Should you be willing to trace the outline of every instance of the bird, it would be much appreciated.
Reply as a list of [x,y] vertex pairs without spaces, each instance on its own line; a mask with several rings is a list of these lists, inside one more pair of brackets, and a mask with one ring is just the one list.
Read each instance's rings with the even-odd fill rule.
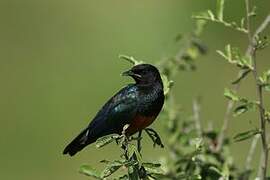
[[164,98],[163,84],[161,76],[158,69],[154,65],[148,64],[140,64],[134,66],[129,70],[122,73],[122,75],[132,77],[135,82],[127,85],[124,87],[106,102],[86,128],[70,143],[66,147],[63,152],[63,154],[67,154],[73,156],[87,146],[95,142],[98,138],[112,134],[121,134],[125,125],[129,125],[125,132],[128,137],[148,127],[155,120],[162,109],[165,97]]

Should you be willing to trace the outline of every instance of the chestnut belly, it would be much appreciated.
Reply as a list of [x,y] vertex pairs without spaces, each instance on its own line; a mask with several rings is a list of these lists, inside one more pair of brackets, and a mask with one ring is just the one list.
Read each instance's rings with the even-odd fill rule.
[[144,129],[150,125],[156,118],[156,116],[145,116],[137,115],[130,124],[127,130],[127,134],[131,135],[143,129]]

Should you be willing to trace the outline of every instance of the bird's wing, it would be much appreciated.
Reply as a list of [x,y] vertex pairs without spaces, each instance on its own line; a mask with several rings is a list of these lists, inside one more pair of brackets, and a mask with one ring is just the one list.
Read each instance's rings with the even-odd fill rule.
[[138,103],[137,98],[138,100],[138,93],[136,85],[129,85],[122,89],[105,104],[92,121],[87,128],[82,131],[64,150],[63,154],[69,154],[72,156],[89,144],[95,142],[98,138],[109,134],[116,133],[121,133],[122,129],[125,124],[129,124],[134,117],[137,111]]
[[137,99],[138,101],[138,94],[137,87],[134,85],[128,85],[128,86],[122,89],[105,104],[95,117],[88,127],[89,133],[89,137],[100,137],[108,134],[121,132],[123,127],[125,124],[129,124],[133,118],[134,118],[137,111],[138,104]]

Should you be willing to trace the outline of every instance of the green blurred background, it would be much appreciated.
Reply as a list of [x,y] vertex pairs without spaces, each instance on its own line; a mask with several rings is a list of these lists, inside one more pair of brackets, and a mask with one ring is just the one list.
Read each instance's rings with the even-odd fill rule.
[[[148,0],[144,1],[126,0],[28,0],[0,0],[0,111],[1,116],[0,139],[0,179],[11,180],[19,179],[23,180],[74,179],[88,179],[76,171],[82,163],[87,163],[100,168],[99,160],[104,158],[111,159],[119,156],[118,149],[115,144],[97,151],[94,146],[89,147],[73,158],[62,155],[62,151],[65,146],[81,129],[85,127],[106,100],[119,89],[132,80],[121,77],[120,73],[129,67],[129,64],[118,59],[118,54],[126,54],[153,63],[163,58],[174,54],[180,46],[174,42],[174,37],[179,33],[188,33],[195,27],[191,18],[192,13],[215,7],[215,0]],[[206,127],[208,121],[213,121],[215,128],[220,128],[225,110],[226,100],[223,96],[224,87],[229,85],[231,80],[235,77],[237,69],[229,65],[215,53],[215,49],[223,49],[226,43],[230,43],[245,50],[247,41],[246,36],[216,24],[210,24],[206,29],[202,37],[209,49],[209,54],[198,61],[198,69],[195,73],[185,72],[179,74],[174,89],[178,101],[186,113],[190,112],[193,96],[202,95],[202,113],[203,123]],[[255,113],[248,113],[239,118],[235,118],[231,121],[229,131],[230,136],[258,125]],[[228,20],[239,20],[244,13],[244,1],[227,0],[225,12]],[[232,148],[235,159],[243,167],[248,147],[250,141],[232,144]],[[144,139],[144,159],[155,159],[166,154],[166,148],[162,150],[153,149],[149,141]],[[256,1],[259,15],[254,19],[253,24],[259,24],[270,9],[270,0]],[[259,54],[259,67],[261,71],[270,67],[270,52],[269,48]],[[249,78],[243,85],[240,90],[242,94],[254,97],[253,79]],[[167,120],[159,118],[153,125],[162,133],[161,121]],[[259,161],[258,152],[254,162],[254,166]],[[269,108],[269,96],[266,94],[266,102]]]

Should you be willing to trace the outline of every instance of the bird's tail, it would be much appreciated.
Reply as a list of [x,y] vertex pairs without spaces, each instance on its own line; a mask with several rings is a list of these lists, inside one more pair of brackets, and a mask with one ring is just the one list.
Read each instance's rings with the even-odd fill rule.
[[87,128],[84,130],[64,149],[63,154],[69,154],[71,156],[75,155],[76,153],[80,151],[86,146],[89,144],[93,143],[96,140],[94,139],[89,137],[89,129]]

